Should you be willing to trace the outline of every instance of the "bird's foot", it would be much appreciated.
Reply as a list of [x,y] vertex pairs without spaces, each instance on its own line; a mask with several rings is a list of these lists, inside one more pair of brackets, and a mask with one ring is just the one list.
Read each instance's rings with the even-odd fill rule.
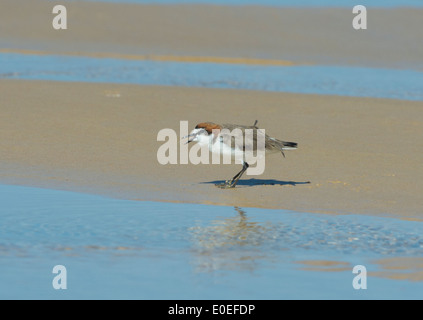
[[236,186],[233,184],[233,180],[231,179],[232,180],[227,180],[223,183],[219,184],[215,184],[216,187],[223,189],[233,188]]

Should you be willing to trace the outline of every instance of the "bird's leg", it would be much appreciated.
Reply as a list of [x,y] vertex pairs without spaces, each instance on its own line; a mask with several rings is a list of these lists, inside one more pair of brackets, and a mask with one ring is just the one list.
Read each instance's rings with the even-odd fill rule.
[[216,186],[220,188],[234,188],[238,181],[246,170],[247,170],[249,166],[248,163],[244,162],[243,165],[243,167],[240,172],[235,175],[231,180],[227,180],[226,182],[221,184],[217,184]]
[[231,186],[232,188],[235,187],[236,184],[243,174],[249,167],[248,163],[244,162],[242,170],[232,179],[232,183]]
[[243,168],[243,169],[235,175],[232,179],[228,180],[227,179],[224,183],[218,184],[215,185],[218,187],[224,189],[228,188],[232,188],[234,187],[233,183],[234,179],[236,179],[243,173],[244,167]]

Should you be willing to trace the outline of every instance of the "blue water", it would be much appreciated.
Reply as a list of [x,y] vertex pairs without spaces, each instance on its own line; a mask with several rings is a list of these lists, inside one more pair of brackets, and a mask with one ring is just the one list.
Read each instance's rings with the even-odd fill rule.
[[[368,273],[379,270],[373,259],[392,257],[423,257],[422,223],[356,215],[332,216],[289,211],[202,205],[147,202],[120,200],[91,195],[19,186],[0,185],[0,299],[77,299],[285,299],[290,298],[311,299],[422,298],[423,282],[392,280],[368,275],[368,290],[355,290],[352,286],[352,267],[358,264],[366,266]],[[341,261],[347,266],[346,270],[337,272],[304,271],[298,262],[303,260],[322,260]],[[55,290],[51,284],[55,276],[52,272],[54,265],[65,265],[67,273],[67,290]]]
[[[423,7],[423,1],[419,0],[363,0],[359,1],[343,0],[87,0],[89,1],[102,2],[125,3],[152,4],[204,4],[227,5],[249,5],[272,6],[278,6],[280,7],[287,6],[306,7],[304,6],[315,7],[352,7],[356,5],[364,5],[370,7],[403,7],[407,6],[416,7]],[[63,0],[69,2],[74,0]]]
[[117,59],[62,56],[52,56],[13,54],[2,53],[0,57],[0,79],[19,79],[119,83],[149,85],[158,85],[257,90],[317,94],[342,95],[349,96],[390,98],[423,101],[423,72],[408,70],[335,66],[276,66],[242,65],[211,63],[194,63]]

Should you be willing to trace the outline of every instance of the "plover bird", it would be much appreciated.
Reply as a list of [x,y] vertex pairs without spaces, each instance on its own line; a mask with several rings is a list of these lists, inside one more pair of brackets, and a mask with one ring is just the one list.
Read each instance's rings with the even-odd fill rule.
[[[264,141],[264,150],[266,154],[281,152],[285,158],[284,150],[288,150],[297,149],[297,143],[283,141],[270,137],[257,127],[257,119],[252,126],[229,124],[218,124],[210,122],[205,122],[197,124],[190,134],[182,138],[188,138],[187,143],[196,142],[203,146],[208,146],[211,152],[218,152],[224,155],[230,155],[232,159],[238,160],[237,163],[242,163],[243,167],[232,179],[228,180],[224,183],[216,185],[221,188],[234,188],[238,181],[249,166],[248,161],[248,154],[253,155],[245,150],[257,152],[258,141]],[[250,129],[249,133],[245,134],[247,129]]]

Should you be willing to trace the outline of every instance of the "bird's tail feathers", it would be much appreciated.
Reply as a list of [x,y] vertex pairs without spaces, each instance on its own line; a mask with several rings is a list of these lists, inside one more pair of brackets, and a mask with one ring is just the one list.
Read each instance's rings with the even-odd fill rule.
[[293,150],[297,149],[297,143],[293,142],[289,142],[283,141],[276,139],[274,139],[275,145],[280,151],[282,154],[284,158],[285,156],[284,150]]
[[281,148],[285,150],[297,149],[298,144],[294,142],[290,142],[280,141],[282,143],[282,147]]
[[283,141],[276,139],[271,139],[273,140],[276,147],[282,150],[292,150],[297,149],[298,144],[294,142],[289,142]]

